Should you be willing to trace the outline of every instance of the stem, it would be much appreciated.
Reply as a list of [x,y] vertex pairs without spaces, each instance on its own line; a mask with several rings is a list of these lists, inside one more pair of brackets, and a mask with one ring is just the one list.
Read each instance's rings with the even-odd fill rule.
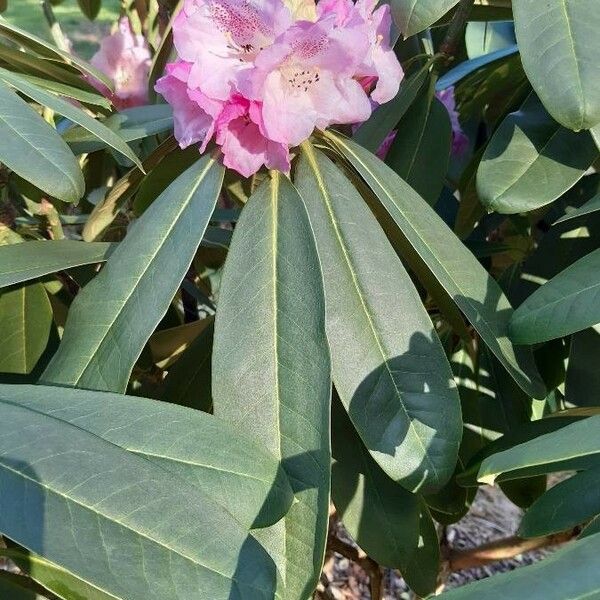
[[382,572],[377,562],[369,557],[356,547],[344,542],[334,535],[330,535],[328,541],[327,549],[331,552],[335,552],[354,562],[358,565],[365,571],[369,578],[371,596],[372,600],[382,600],[384,590]]
[[49,26],[52,37],[57,47],[64,52],[70,53],[71,51],[70,45],[67,38],[63,32],[55,16],[51,3],[47,0],[40,0],[44,16]]
[[568,531],[542,537],[524,539],[517,536],[513,536],[485,544],[469,550],[449,550],[447,558],[448,568],[450,572],[482,566],[494,562],[511,558],[523,553],[565,543],[571,540],[579,533],[579,528]]
[[440,47],[440,52],[447,56],[447,63],[453,60],[458,50],[463,32],[474,4],[475,0],[460,0],[456,11],[449,26],[445,37]]

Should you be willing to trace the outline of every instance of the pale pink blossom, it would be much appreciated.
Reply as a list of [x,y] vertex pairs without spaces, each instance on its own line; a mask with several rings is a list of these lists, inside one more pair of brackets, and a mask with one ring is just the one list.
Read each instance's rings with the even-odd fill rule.
[[173,27],[175,47],[180,58],[192,64],[190,75],[190,86],[199,89],[212,98],[226,101],[232,94],[242,92],[254,66],[254,59],[261,50],[272,45],[277,36],[285,31],[292,23],[291,13],[281,0],[265,0],[253,2],[246,0],[188,0],[176,18]]
[[443,103],[447,110],[449,115],[452,127],[452,152],[456,155],[461,155],[466,151],[469,145],[469,140],[462,128],[459,121],[459,114],[456,108],[455,91],[453,86],[437,92],[436,93],[437,98]]
[[290,149],[307,139],[315,129],[323,129],[334,124],[349,124],[367,120],[374,104],[386,101],[396,94],[403,72],[389,44],[390,27],[389,8],[376,9],[372,0],[323,0],[317,5],[311,0],[186,0],[173,25],[174,43],[178,57],[155,87],[173,107],[176,137],[182,147],[198,143],[202,152],[211,138],[221,147],[224,164],[248,177],[263,166],[284,171],[290,170]]
[[133,34],[128,18],[122,18],[119,22],[117,31],[111,35],[104,38],[101,42],[100,48],[92,58],[91,64],[106,75],[114,84],[115,92],[111,92],[102,82],[91,80],[92,84],[102,93],[109,98],[117,109],[121,109],[145,104],[148,99],[148,79],[151,63],[151,53],[143,36]]
[[262,121],[260,104],[246,99],[238,95],[233,98],[223,110],[216,123],[216,141],[221,147],[223,155],[223,163],[246,177],[250,176],[259,170],[263,164],[270,169],[276,169],[283,172],[289,172],[290,166],[289,150],[287,145],[270,140],[261,133]]
[[363,59],[355,74],[366,89],[370,89],[375,84],[371,97],[378,105],[389,101],[397,94],[403,75],[403,71],[390,44],[391,18],[390,8],[388,4],[384,4],[375,10],[378,0],[359,0],[355,3],[350,0],[321,0],[316,7],[320,17],[334,16],[337,27],[356,27],[362,25],[369,41],[368,51],[364,55]]
[[263,51],[257,58],[253,90],[254,98],[262,98],[263,106],[262,111],[266,134],[273,140],[295,146],[307,139],[315,128],[323,129],[332,124],[351,123],[367,119],[372,109],[368,97],[357,80],[352,77],[361,56],[365,52],[368,41],[361,28],[336,29],[333,19],[325,19],[314,23],[299,21],[279,39],[278,43]]

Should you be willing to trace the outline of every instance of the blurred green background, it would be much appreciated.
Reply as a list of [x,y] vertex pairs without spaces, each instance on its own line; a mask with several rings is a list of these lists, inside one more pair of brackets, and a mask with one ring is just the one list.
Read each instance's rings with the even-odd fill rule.
[[[61,0],[63,1],[53,6],[54,13],[64,31],[72,41],[75,52],[88,59],[97,48],[100,38],[108,32],[112,23],[116,21],[119,15],[120,0],[103,0],[101,12],[95,21],[89,21],[80,10],[76,0]],[[40,0],[8,0],[8,9],[1,15],[20,27],[45,38],[50,39],[48,26],[44,18]]]

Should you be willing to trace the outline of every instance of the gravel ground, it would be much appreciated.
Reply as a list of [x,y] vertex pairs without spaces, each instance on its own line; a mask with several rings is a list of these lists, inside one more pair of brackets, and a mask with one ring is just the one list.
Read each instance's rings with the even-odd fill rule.
[[[450,548],[460,550],[474,548],[486,543],[505,538],[515,534],[523,512],[506,498],[499,488],[486,486],[480,488],[468,514],[457,523],[447,528],[447,539]],[[334,600],[370,600],[368,579],[362,569],[347,559],[337,554],[326,563],[325,571],[328,579],[327,595]],[[499,573],[505,572],[537,561],[548,554],[548,550],[538,550],[519,555],[509,560],[504,560],[482,567],[451,573],[446,581],[445,589],[457,587]],[[386,568],[384,576],[384,600],[412,600],[416,597],[407,588],[399,572]],[[338,530],[338,535],[345,541],[350,541],[343,530]]]

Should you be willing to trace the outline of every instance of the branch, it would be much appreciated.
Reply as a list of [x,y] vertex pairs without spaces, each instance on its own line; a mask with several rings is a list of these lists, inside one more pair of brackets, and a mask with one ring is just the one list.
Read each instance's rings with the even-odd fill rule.
[[383,578],[381,569],[377,563],[365,554],[358,548],[340,540],[337,536],[330,533],[327,546],[328,551],[335,552],[354,562],[362,568],[369,577],[371,596],[372,600],[382,600],[383,596]]
[[444,39],[440,47],[440,52],[447,56],[447,62],[452,61],[458,50],[463,32],[474,4],[475,0],[460,0],[458,7],[451,21]]
[[68,39],[63,32],[55,16],[49,0],[41,0],[41,4],[44,16],[48,24],[53,39],[57,47],[61,50],[70,54],[71,50]]
[[464,550],[448,550],[446,560],[450,572],[482,566],[494,562],[512,558],[517,555],[527,552],[561,544],[569,541],[578,535],[579,527],[572,530],[542,537],[525,539],[515,536],[491,542],[472,549]]

